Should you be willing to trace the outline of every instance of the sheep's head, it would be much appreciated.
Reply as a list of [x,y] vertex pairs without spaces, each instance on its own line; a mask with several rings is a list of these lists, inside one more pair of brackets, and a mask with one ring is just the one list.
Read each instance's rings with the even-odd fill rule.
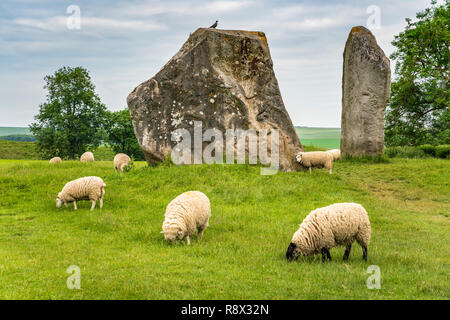
[[292,260],[296,260],[300,254],[300,250],[299,252],[297,245],[295,243],[291,242],[288,247],[286,252],[286,256],[287,260],[292,261]]
[[300,153],[296,155],[296,158],[297,162],[301,163],[302,157],[302,153]]
[[185,236],[185,232],[181,230],[183,229],[177,224],[164,222],[162,228],[163,230],[160,232],[164,234],[164,239],[171,242],[178,240],[182,240]]
[[56,199],[56,206],[57,208],[61,208],[63,202],[62,201],[58,196]]

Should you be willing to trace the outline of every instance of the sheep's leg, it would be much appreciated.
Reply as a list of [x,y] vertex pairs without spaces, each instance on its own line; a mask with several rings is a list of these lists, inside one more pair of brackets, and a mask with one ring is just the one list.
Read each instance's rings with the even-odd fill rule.
[[366,261],[367,261],[367,246],[362,246],[363,252],[363,260]]
[[199,227],[198,232],[198,239],[200,240],[202,238],[204,229],[200,229]]
[[322,257],[322,262],[325,263],[327,257],[330,261],[332,261],[329,251],[327,248],[323,248],[321,249]]
[[353,244],[350,244],[346,246],[346,248],[343,258],[344,261],[348,260],[348,259],[352,245]]
[[74,201],[74,210],[77,210],[77,203],[78,202]]
[[311,175],[312,171],[312,168],[310,166],[309,168],[309,172]]
[[93,211],[95,207],[96,203],[96,201],[94,200],[90,200],[92,201],[92,205],[90,210]]
[[103,197],[99,199],[100,209],[102,209],[103,205]]
[[331,262],[332,260],[329,250],[327,248],[326,253],[327,253],[327,257]]
[[190,245],[190,237],[188,236],[186,237],[187,245]]

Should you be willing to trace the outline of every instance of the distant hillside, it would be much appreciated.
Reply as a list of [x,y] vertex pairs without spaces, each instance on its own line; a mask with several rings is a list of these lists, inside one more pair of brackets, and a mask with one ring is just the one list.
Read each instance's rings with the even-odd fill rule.
[[19,135],[32,135],[28,127],[0,127],[0,136]]
[[0,136],[0,140],[14,141],[27,142],[32,142],[36,141],[36,139],[33,135],[21,134],[14,134],[16,135],[12,135]]
[[301,143],[305,146],[311,146],[324,148],[329,149],[340,148],[340,144],[341,128],[327,128],[305,127],[295,127]]

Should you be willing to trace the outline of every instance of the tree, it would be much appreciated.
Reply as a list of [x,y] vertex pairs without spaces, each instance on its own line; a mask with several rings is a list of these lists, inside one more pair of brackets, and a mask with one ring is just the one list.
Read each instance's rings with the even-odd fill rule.
[[39,114],[34,117],[36,121],[29,126],[37,141],[37,150],[45,157],[59,156],[63,158],[75,159],[89,148],[97,148],[102,141],[102,129],[105,121],[106,109],[95,92],[95,87],[87,70],[81,67],[62,67],[52,75],[46,76],[44,89],[48,89],[47,101],[39,106]]
[[391,98],[386,113],[385,138],[387,146],[404,145],[416,145],[428,143],[435,144],[450,144],[449,83],[450,53],[449,49],[450,41],[450,1],[446,0],[444,5],[437,6],[435,1],[431,1],[431,7],[416,14],[417,21],[406,19],[407,25],[404,31],[395,37],[392,43],[397,49],[390,57],[396,61],[395,67],[396,79],[391,86]]
[[107,120],[107,124],[105,128],[107,136],[107,141],[111,146],[116,153],[124,153],[130,156],[133,156],[135,160],[145,160],[143,153],[138,143],[136,138],[128,109],[127,108],[120,111],[112,112],[108,112]]

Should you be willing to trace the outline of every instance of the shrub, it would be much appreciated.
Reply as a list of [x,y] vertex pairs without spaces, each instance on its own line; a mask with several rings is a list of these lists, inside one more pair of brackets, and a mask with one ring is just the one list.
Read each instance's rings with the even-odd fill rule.
[[399,146],[395,147],[385,148],[384,153],[384,154],[390,158],[422,158],[426,157],[426,155],[424,151],[419,147],[405,146]]
[[443,158],[449,158],[450,156],[450,145],[438,145],[440,146],[436,146],[436,157]]
[[426,154],[435,157],[436,155],[436,147],[432,145],[428,144],[423,145],[418,147]]

